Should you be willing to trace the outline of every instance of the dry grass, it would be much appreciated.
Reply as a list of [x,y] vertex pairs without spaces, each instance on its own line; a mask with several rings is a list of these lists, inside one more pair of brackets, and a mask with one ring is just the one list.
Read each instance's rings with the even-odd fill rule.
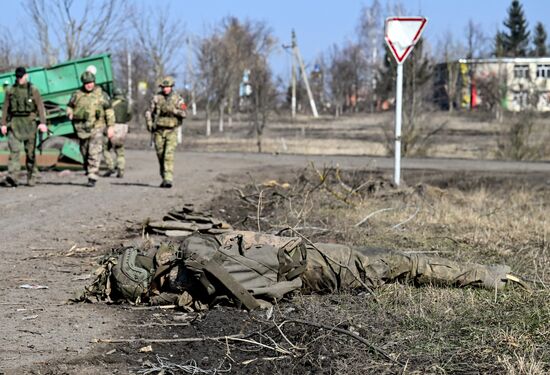
[[[550,192],[543,176],[496,176],[492,177],[437,175],[410,178],[410,187],[395,189],[377,173],[356,171],[344,172],[331,169],[315,170],[312,166],[290,181],[290,188],[257,184],[240,187],[247,199],[238,199],[224,206],[225,212],[232,212],[231,219],[236,226],[255,230],[258,219],[264,231],[275,232],[287,226],[298,228],[315,241],[338,242],[418,252],[483,263],[507,263],[515,271],[537,282],[532,295],[517,287],[500,292],[481,290],[426,287],[420,288],[399,284],[389,285],[378,291],[378,303],[367,295],[298,296],[293,301],[294,313],[281,313],[280,319],[296,317],[354,330],[404,364],[399,367],[369,352],[352,340],[321,330],[296,331],[290,339],[308,348],[307,357],[293,360],[309,363],[314,373],[469,374],[476,373],[521,374],[541,374],[550,372],[550,274],[549,243]],[[257,196],[262,191],[262,207],[258,211]]]
[[[293,124],[285,115],[274,119],[268,124],[264,136],[264,152],[277,153],[368,155],[383,156],[387,154],[386,143],[386,134],[393,134],[393,112],[386,113],[360,114],[338,118],[326,115],[318,119],[301,116]],[[435,112],[429,114],[430,121],[423,125],[422,132],[418,135],[421,139],[445,123],[445,127],[430,138],[429,147],[421,152],[422,156],[435,157],[480,159],[507,159],[512,157],[513,141],[510,137],[510,124],[489,121],[481,114]],[[226,127],[222,134],[214,127],[211,137],[205,137],[204,118],[187,119],[185,125],[184,148],[188,150],[233,151],[256,152],[255,138],[245,117],[236,120],[231,128]],[[547,122],[545,118],[533,118],[533,125],[529,137],[525,138],[525,146],[538,151],[528,158],[544,160],[550,159],[550,135],[547,131]]]

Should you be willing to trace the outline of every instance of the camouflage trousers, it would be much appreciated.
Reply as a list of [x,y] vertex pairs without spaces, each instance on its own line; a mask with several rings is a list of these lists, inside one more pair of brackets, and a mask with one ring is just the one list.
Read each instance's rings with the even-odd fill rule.
[[417,285],[427,284],[441,286],[475,286],[490,289],[501,288],[505,286],[510,268],[503,265],[487,266],[474,263],[459,262],[439,257],[428,257],[421,254],[410,254],[385,250],[363,249],[353,249],[348,246],[332,244],[315,244],[315,246],[308,245],[306,270],[302,276],[305,290],[331,292],[343,289],[361,288],[364,284],[373,289],[390,282],[400,281],[411,282]]
[[165,181],[173,182],[174,155],[177,145],[177,127],[175,128],[158,128],[154,132],[154,140],[155,148],[159,164],[161,178]]
[[[419,285],[466,287],[480,287],[492,290],[504,288],[510,268],[504,265],[490,266],[473,263],[459,262],[443,258],[385,250],[357,249],[344,245],[320,243],[295,247],[290,243],[301,239],[248,232],[227,232],[218,238],[222,245],[217,251],[219,265],[239,284],[256,299],[271,302],[282,298],[292,291],[301,290],[305,293],[331,293],[355,289],[374,290],[388,283],[401,281]],[[160,283],[163,296],[153,303],[181,303],[179,295],[186,292],[191,293],[191,299],[210,303],[207,295],[197,291],[202,289],[195,287],[187,269],[191,263],[185,263],[181,266],[177,266],[167,273],[164,280]],[[197,254],[206,259],[213,259],[212,251],[201,245],[200,239],[194,239],[191,246],[188,244],[184,253],[192,260]],[[219,279],[222,284],[225,280]]]
[[[113,145],[111,141],[106,137],[104,137],[103,152],[103,157],[107,168],[112,171],[116,169],[121,172],[124,172],[125,166],[125,149],[123,144],[119,144]],[[116,158],[116,166],[112,156],[111,151],[114,151]]]
[[80,149],[84,162],[84,169],[89,179],[97,180],[100,166],[102,149],[103,147],[103,139],[104,137],[103,132],[104,128],[94,128],[88,138],[80,138]]
[[38,168],[36,164],[35,152],[36,144],[36,136],[34,135],[29,138],[21,140],[17,138],[11,129],[8,133],[8,145],[10,152],[8,170],[8,175],[17,182],[18,173],[21,169],[20,162],[20,153],[21,143],[23,144],[26,158],[25,164],[29,180],[38,173]]

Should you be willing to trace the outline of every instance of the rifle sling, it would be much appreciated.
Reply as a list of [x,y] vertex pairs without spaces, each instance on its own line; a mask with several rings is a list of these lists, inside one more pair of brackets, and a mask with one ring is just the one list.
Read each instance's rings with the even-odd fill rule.
[[249,310],[259,309],[260,305],[256,299],[239,283],[214,259],[210,260],[200,258],[198,259],[186,261],[186,265],[190,267],[202,270],[209,274],[217,280],[239,301]]

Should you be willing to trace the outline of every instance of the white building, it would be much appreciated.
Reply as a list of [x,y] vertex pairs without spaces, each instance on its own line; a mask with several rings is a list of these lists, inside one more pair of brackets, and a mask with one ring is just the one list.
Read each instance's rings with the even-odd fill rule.
[[[456,81],[458,98],[450,100],[458,107],[475,107],[483,104],[484,98],[483,87],[482,82],[492,80],[498,84],[498,95],[501,95],[500,103],[505,110],[518,111],[525,109],[532,105],[539,111],[550,111],[550,57],[526,57],[524,58],[500,58],[478,59],[461,59],[453,63],[458,76]],[[445,78],[439,81],[444,87],[449,84],[447,83],[449,64],[439,64],[443,69],[440,76]]]

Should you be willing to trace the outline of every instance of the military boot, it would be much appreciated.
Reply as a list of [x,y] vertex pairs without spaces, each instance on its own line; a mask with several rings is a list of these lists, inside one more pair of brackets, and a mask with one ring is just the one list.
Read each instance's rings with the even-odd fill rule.
[[27,186],[32,187],[34,187],[36,184],[36,177],[31,173],[30,172],[27,176]]
[[104,173],[102,177],[108,177],[112,176],[115,172],[113,169],[109,169],[105,172]]
[[88,187],[95,187],[96,183],[96,180],[94,179],[88,179],[88,181],[86,185]]
[[124,171],[119,169],[117,172],[116,177],[119,178],[123,178],[124,176]]
[[8,175],[7,175],[5,180],[8,186],[16,187],[18,186],[18,182],[16,178],[12,176]]
[[167,180],[163,180],[161,184],[160,185],[161,188],[171,188],[172,186],[172,182]]

